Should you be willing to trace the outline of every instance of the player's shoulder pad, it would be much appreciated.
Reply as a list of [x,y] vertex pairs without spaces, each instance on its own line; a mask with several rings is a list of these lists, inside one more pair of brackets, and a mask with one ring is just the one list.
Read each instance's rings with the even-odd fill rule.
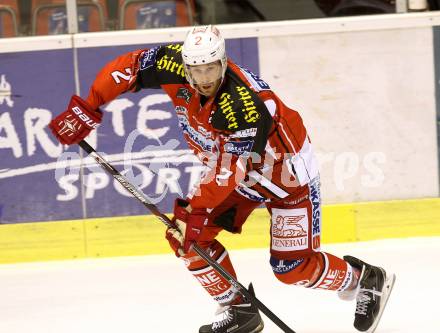
[[211,117],[211,122],[214,128],[225,131],[234,132],[256,127],[260,121],[265,121],[271,118],[266,106],[262,100],[254,90],[238,75],[228,67],[225,77],[225,82],[221,87],[214,102],[215,104],[215,111]]
[[173,84],[183,83],[186,82],[183,63],[181,54],[182,46],[181,44],[171,44],[155,47],[145,51],[141,56],[139,60],[139,70],[144,82],[154,83],[154,85]]
[[156,69],[159,74],[163,77],[167,79],[173,81],[169,83],[180,83],[185,80],[184,66],[183,64],[181,51],[182,49],[182,44],[171,44],[162,47],[158,55],[156,62]]

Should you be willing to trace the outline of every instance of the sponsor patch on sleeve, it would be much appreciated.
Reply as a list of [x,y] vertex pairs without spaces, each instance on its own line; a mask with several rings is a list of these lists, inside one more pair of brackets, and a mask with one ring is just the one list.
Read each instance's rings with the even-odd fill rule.
[[146,51],[145,51],[141,57],[140,64],[140,70],[144,70],[149,68],[153,66],[156,60],[156,56],[159,49],[159,45],[158,47],[155,47]]

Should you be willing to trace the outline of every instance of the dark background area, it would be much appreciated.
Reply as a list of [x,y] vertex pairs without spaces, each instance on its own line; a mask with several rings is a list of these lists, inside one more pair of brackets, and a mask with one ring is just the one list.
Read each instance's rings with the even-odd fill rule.
[[[269,21],[315,18],[391,13],[395,12],[395,0],[270,0],[175,0],[186,10],[186,4],[190,4],[193,20],[192,24],[212,24]],[[120,30],[120,16],[123,8],[127,1],[119,0],[78,0],[78,3],[100,3],[104,11],[104,19],[103,30]],[[32,18],[36,0],[16,0],[17,6],[18,27],[19,35],[32,35]],[[440,10],[440,0],[428,0],[429,10]],[[174,3],[174,1],[164,0],[162,1],[143,1],[149,5],[154,6],[161,2]],[[47,0],[48,3],[59,3],[63,0]],[[44,0],[38,0],[38,4],[44,3]],[[14,0],[6,0],[10,2]]]

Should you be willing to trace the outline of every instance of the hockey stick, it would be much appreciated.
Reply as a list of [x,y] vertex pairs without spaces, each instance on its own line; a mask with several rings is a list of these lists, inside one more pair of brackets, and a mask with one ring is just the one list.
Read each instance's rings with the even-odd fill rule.
[[[148,200],[142,192],[133,185],[99,154],[85,141],[83,140],[78,143],[80,147],[92,157],[104,169],[110,174],[130,193],[137,199],[162,222],[169,227],[175,227],[168,217],[159,211],[157,207]],[[253,295],[228,272],[214,260],[201,248],[196,244],[191,248],[214,269],[218,273],[239,291],[244,297],[248,299],[263,313],[282,330],[287,333],[296,333],[291,329],[259,300]]]

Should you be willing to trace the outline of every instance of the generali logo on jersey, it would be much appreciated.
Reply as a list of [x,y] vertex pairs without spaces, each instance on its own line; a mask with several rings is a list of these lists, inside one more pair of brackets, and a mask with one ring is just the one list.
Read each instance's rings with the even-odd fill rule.
[[272,248],[277,251],[292,251],[306,249],[308,248],[308,226],[307,211],[304,207],[300,209],[289,210],[277,209],[273,209],[272,236]]

